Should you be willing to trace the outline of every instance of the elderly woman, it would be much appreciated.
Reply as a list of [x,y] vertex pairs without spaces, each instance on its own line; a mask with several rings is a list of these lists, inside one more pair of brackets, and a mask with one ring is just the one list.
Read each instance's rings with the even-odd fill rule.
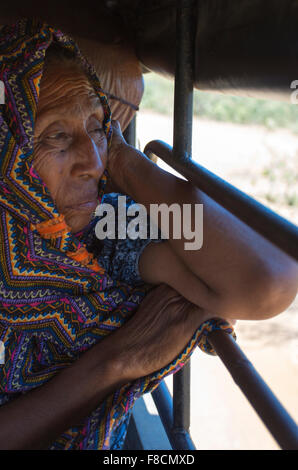
[[[6,449],[118,449],[122,447],[132,406],[140,394],[153,390],[166,375],[175,372],[184,365],[197,345],[207,352],[213,353],[207,341],[208,332],[220,327],[231,333],[232,329],[224,319],[266,319],[283,311],[294,299],[297,289],[297,266],[287,257],[193,186],[165,172],[124,141],[118,122],[111,122],[108,103],[93,69],[83,57],[73,41],[48,25],[28,20],[0,29],[1,76],[6,88],[6,103],[1,112],[0,150],[1,154],[1,285],[0,338],[5,344],[5,362],[0,367],[0,447]],[[104,194],[107,174],[120,192],[148,208],[153,203],[204,204],[204,245],[197,251],[184,251],[185,238],[175,240],[170,229],[170,239],[160,242],[122,240],[100,241],[95,237],[95,226],[99,219],[94,212],[100,202],[107,201],[116,206],[115,195]]]

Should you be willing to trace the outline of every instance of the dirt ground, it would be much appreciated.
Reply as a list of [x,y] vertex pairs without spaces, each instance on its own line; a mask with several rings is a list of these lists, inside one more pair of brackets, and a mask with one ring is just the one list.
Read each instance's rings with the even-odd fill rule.
[[[298,137],[285,130],[267,130],[259,126],[246,126],[195,119],[193,127],[193,158],[202,165],[294,223],[298,225]],[[195,444],[198,449],[267,450],[279,448],[224,367],[218,357],[211,357],[197,351],[192,355],[191,368],[191,435]],[[298,296],[291,306],[279,316],[265,321],[238,321],[236,327],[238,343],[257,370],[295,420],[298,421]],[[143,111],[138,114],[137,133],[138,142],[141,149],[151,140],[160,139],[172,145],[172,120],[168,117]],[[160,166],[172,172],[168,166],[159,160]],[[168,378],[165,383],[172,389],[172,379]]]

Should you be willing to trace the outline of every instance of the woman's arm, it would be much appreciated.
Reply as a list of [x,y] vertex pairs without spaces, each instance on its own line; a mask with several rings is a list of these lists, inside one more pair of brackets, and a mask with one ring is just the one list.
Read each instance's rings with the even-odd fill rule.
[[82,355],[76,362],[64,369],[47,383],[0,407],[0,449],[45,449],[63,432],[76,423],[79,423],[99,405],[105,397],[127,382],[124,372],[117,368],[117,362],[113,360],[113,350],[111,341],[104,340]]
[[[124,141],[118,123],[113,123],[114,132],[113,141],[109,156],[108,168],[114,182],[124,193],[129,195],[137,202],[143,204],[149,212],[151,204],[165,203],[169,206],[174,203],[192,205],[192,232],[194,228],[194,212],[195,204],[203,204],[203,246],[196,250],[185,250],[185,244],[190,241],[182,235],[181,239],[174,239],[172,235],[172,219],[170,223],[170,237],[166,246],[155,246],[151,244],[145,249],[140,265],[145,280],[153,282],[158,275],[157,282],[165,282],[173,286],[188,298],[184,291],[195,290],[204,303],[203,307],[216,312],[218,316],[245,319],[265,319],[284,311],[296,296],[298,283],[298,264],[209,197],[203,192],[188,182],[178,178],[160,168],[149,160],[146,156]],[[178,276],[184,271],[185,277]],[[183,292],[178,288],[182,286]]]
[[158,370],[167,365],[181,353],[198,327],[212,315],[186,301],[176,291],[163,284],[149,292],[134,315],[125,324],[82,355],[77,361],[60,372],[47,383],[0,407],[0,449],[45,449],[68,428],[80,422],[101,404],[105,398],[123,385]]

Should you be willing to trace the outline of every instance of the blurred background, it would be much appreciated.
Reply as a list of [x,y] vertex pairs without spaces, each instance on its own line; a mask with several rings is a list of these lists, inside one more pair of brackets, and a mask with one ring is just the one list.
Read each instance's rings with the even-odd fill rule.
[[[196,90],[194,94],[193,159],[208,169],[292,222],[298,225],[298,106],[281,102],[231,96],[215,93],[209,93]],[[209,356],[196,350],[191,357],[191,425],[190,432],[197,449],[270,450],[279,448],[218,358]],[[298,296],[291,306],[279,316],[267,321],[237,321],[236,330],[239,345],[269,386],[297,422],[298,415]],[[149,140],[160,139],[172,145],[173,141],[173,116],[174,82],[152,73],[144,74],[145,92],[137,118],[137,145],[142,151]],[[159,159],[158,163],[163,169],[176,173]],[[165,379],[168,387],[172,391],[172,377]],[[153,415],[157,411],[149,404],[149,412]]]

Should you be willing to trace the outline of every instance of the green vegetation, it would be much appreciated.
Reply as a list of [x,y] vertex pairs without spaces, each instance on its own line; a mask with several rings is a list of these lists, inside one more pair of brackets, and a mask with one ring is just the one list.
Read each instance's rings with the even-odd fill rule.
[[284,155],[279,155],[272,150],[272,159],[270,164],[263,169],[261,176],[267,179],[270,183],[270,188],[264,196],[268,202],[283,204],[287,206],[298,207],[298,195],[297,191],[298,183],[298,170],[297,159],[298,155],[296,153],[295,158],[290,158]]
[[[269,100],[265,100],[243,97],[237,97],[216,93],[212,93],[195,90],[194,95],[194,114],[203,118],[240,124],[255,124],[262,125],[270,129],[282,128],[286,128],[294,133],[298,134],[298,106],[293,104]],[[173,111],[174,83],[172,80],[162,77],[154,73],[144,74],[145,84],[145,93],[141,105],[141,109],[151,110],[159,113],[172,115]]]

